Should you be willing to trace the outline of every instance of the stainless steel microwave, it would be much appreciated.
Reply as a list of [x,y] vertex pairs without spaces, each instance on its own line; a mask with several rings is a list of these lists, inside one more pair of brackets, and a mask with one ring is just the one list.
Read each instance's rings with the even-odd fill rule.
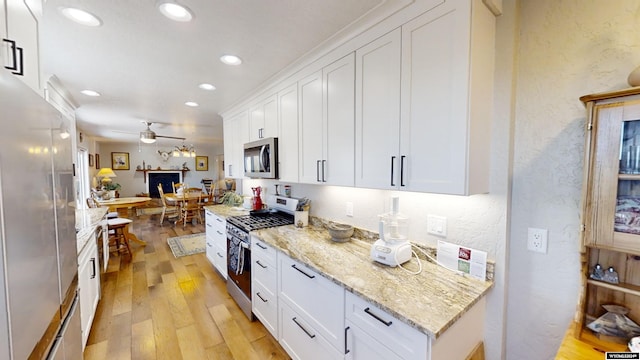
[[245,177],[258,178],[278,179],[278,139],[274,137],[271,137],[244,144],[244,161]]

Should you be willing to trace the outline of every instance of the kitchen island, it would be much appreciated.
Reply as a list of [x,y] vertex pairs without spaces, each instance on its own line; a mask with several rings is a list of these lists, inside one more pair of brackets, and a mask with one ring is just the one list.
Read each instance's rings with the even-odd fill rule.
[[[422,260],[422,272],[418,275],[412,275],[398,267],[392,268],[370,260],[370,242],[353,238],[349,242],[341,243],[333,242],[327,230],[321,226],[311,226],[300,228],[290,225],[258,230],[251,233],[255,236],[294,259],[299,261],[350,292],[360,296],[383,309],[432,338],[437,339],[464,314],[485,296],[494,283],[476,279],[466,275],[460,275],[436,265],[429,261]],[[405,266],[413,271],[417,270],[415,257]]]

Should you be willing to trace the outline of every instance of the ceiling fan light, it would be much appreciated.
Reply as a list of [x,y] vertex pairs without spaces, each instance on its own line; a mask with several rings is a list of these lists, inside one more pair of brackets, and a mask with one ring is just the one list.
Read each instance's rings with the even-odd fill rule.
[[188,22],[193,19],[193,15],[191,11],[187,7],[171,2],[163,2],[158,5],[159,10],[163,15],[172,20],[180,22]]
[[142,141],[144,143],[150,144],[155,142],[156,140],[156,133],[150,130],[140,131],[140,141]]

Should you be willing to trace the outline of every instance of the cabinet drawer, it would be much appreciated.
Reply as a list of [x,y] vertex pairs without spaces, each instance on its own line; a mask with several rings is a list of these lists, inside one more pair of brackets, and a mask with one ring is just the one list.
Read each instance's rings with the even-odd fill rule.
[[252,252],[252,265],[251,272],[252,280],[259,282],[272,292],[277,295],[277,271],[276,266],[266,260],[262,257]]
[[357,326],[347,320],[345,333],[347,338],[345,344],[345,360],[403,360],[400,356],[394,353],[380,342],[369,335]]
[[275,248],[267,244],[263,241],[256,237],[252,236],[251,239],[252,244],[251,245],[252,256],[259,256],[265,260],[268,263],[275,265],[276,263],[276,254],[277,252]]
[[345,304],[346,308],[345,312],[346,318],[376,340],[382,343],[391,350],[402,358],[409,359],[426,359],[430,341],[427,335],[404,323],[388,313],[371,304],[363,299],[347,291],[345,298]]
[[207,259],[211,262],[212,265],[214,265],[215,259],[215,255],[216,247],[214,241],[211,237],[207,235],[205,239],[206,244],[206,255]]
[[296,311],[303,315],[322,335],[328,341],[336,348],[340,349],[344,347],[344,289],[305,266],[283,254],[278,254],[278,268],[281,303],[285,301]]
[[287,305],[281,302],[279,305],[279,317],[281,329],[280,343],[287,352],[293,359],[308,360],[333,359],[343,359],[343,354],[333,347],[321,334],[315,327]]
[[278,303],[276,293],[271,291],[258,282],[252,282],[252,310],[255,315],[269,331],[275,339],[278,339],[278,328],[277,324],[278,318]]

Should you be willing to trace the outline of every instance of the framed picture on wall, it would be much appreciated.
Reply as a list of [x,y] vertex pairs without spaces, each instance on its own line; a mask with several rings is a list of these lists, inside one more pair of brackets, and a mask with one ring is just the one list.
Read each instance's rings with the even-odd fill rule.
[[196,156],[196,171],[208,171],[208,156]]
[[100,161],[99,154],[96,153],[95,156],[95,167],[96,169],[100,169]]
[[112,152],[111,155],[112,165],[112,169],[115,170],[129,170],[130,168],[129,157],[129,153],[123,152]]
[[92,154],[88,154],[88,163],[89,167],[93,167],[94,165],[94,156]]

